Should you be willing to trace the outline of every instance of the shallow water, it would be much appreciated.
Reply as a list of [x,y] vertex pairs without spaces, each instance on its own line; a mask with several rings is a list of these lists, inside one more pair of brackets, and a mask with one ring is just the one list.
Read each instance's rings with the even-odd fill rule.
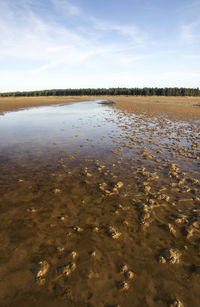
[[[138,115],[120,111],[116,106],[98,104],[99,100],[79,103],[36,108],[8,113],[0,117],[0,150],[1,218],[0,231],[1,235],[0,252],[0,301],[2,306],[159,306],[168,306],[176,300],[186,306],[199,306],[200,294],[200,262],[199,258],[200,246],[200,217],[199,168],[200,164],[199,143],[199,121],[186,122],[172,121],[166,116],[149,117],[145,112]],[[176,249],[180,255],[180,259],[162,259],[162,249]],[[42,268],[47,262],[47,269],[38,273],[39,261]]]

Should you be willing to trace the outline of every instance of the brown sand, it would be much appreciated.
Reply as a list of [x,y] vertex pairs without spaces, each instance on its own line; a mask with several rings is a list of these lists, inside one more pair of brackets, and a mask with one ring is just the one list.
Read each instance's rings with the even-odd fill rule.
[[119,97],[114,97],[114,99],[117,103],[117,107],[124,111],[126,110],[130,112],[134,112],[138,114],[138,113],[143,112],[149,113],[151,115],[157,115],[158,113],[167,114],[174,118],[178,116],[183,118],[181,119],[188,119],[189,117],[196,118],[200,118],[200,97],[162,97],[154,96],[150,97],[136,96],[131,96],[127,97],[125,96],[121,97],[117,96]]
[[31,107],[35,107],[49,105],[59,104],[66,103],[79,102],[85,100],[83,97],[65,97],[59,96],[57,97],[51,96],[49,97],[0,97],[0,114],[4,113],[4,112],[27,108]]

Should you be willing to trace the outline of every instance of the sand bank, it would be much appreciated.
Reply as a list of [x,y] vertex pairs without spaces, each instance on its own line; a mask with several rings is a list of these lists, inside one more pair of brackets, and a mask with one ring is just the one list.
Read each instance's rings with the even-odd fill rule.
[[0,97],[0,114],[7,112],[21,109],[25,109],[30,107],[34,107],[50,105],[68,103],[84,101],[86,99],[82,97],[64,97],[60,96],[56,97],[52,96],[50,97]]
[[199,119],[200,115],[200,97],[162,97],[154,96],[150,97],[136,96],[129,97],[123,96],[120,97],[118,96],[113,99],[117,102],[117,108],[118,108],[124,111],[126,110],[130,112],[133,112],[137,114],[144,112],[149,113],[149,115],[166,114],[172,117],[178,117],[182,119],[195,118]]

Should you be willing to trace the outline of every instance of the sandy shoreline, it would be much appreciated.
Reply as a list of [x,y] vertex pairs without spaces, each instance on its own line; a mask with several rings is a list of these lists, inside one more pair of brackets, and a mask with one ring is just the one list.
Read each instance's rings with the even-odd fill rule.
[[186,119],[189,117],[196,118],[200,118],[200,97],[162,97],[154,96],[150,97],[138,96],[79,96],[73,97],[59,96],[55,97],[51,96],[49,97],[12,97],[0,98],[0,114],[11,111],[33,107],[49,105],[64,103],[72,103],[96,99],[108,99],[116,102],[117,103],[116,107],[124,111],[139,113],[146,112],[151,115],[155,115],[159,113],[163,113],[167,114],[171,116],[178,116]]
[[0,97],[0,114],[7,112],[21,109],[25,109],[30,107],[34,107],[50,105],[65,103],[67,103],[78,102],[86,100],[82,97],[66,97],[58,96],[60,97],[55,97],[51,97],[4,97]]

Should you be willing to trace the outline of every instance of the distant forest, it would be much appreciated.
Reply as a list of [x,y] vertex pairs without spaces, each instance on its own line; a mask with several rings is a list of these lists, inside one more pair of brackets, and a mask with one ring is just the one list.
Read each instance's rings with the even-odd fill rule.
[[56,89],[46,90],[32,91],[14,92],[0,93],[0,97],[15,97],[46,96],[76,96],[89,95],[89,96],[114,95],[147,96],[200,96],[200,88],[108,88],[110,89],[101,88],[95,89],[91,88],[86,89]]

